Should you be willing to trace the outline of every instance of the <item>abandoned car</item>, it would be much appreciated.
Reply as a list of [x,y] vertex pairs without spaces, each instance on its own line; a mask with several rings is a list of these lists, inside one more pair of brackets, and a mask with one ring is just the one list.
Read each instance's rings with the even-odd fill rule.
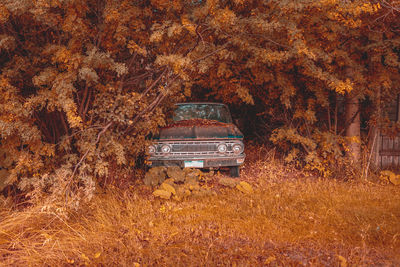
[[205,169],[225,167],[229,168],[231,177],[239,177],[240,173],[239,166],[243,164],[245,157],[244,150],[243,135],[237,127],[232,123],[232,119],[228,108],[226,105],[218,103],[180,103],[176,105],[173,117],[173,122],[165,127],[160,129],[159,134],[153,138],[153,144],[148,147],[148,152],[149,156],[148,163],[150,167],[161,166],[179,166],[183,168],[198,168]]

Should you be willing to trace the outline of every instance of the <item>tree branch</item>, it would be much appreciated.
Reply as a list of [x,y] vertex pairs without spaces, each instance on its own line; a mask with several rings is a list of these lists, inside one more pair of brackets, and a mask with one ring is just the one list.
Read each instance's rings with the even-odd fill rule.
[[[73,172],[69,181],[65,189],[66,191],[65,193],[67,197],[67,194],[68,190],[71,183],[79,167],[85,159],[87,156],[90,150],[90,147],[81,158],[77,164],[75,166]],[[109,122],[106,126],[104,126],[102,130],[98,133],[97,138],[94,145],[98,145],[97,144],[100,140],[100,138],[107,130],[109,128],[112,126],[113,122]]]

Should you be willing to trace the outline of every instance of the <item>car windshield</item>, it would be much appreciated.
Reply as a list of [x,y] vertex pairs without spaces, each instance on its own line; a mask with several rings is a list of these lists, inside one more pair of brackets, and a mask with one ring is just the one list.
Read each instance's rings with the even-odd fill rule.
[[225,105],[219,104],[179,104],[176,109],[174,113],[173,120],[178,121],[194,119],[203,119],[214,120],[225,123],[232,123],[231,116],[228,109]]

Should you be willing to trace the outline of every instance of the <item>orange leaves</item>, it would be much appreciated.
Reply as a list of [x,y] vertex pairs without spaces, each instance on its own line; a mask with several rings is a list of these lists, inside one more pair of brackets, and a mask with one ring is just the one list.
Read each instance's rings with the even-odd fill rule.
[[9,11],[8,10],[3,4],[0,4],[0,23],[6,23],[10,15]]
[[232,72],[225,62],[221,62],[223,63],[219,64],[217,72],[217,76],[221,78],[227,78],[231,77],[233,73]]
[[131,54],[136,53],[143,56],[147,56],[147,52],[145,48],[140,47],[135,41],[131,40],[130,40],[127,46]]
[[105,14],[104,15],[106,24],[107,23],[118,22],[120,18],[121,15],[117,9],[113,8],[110,8],[105,10]]
[[162,56],[158,56],[155,62],[158,65],[163,66],[167,66],[165,65],[171,66],[174,72],[175,73],[180,75],[182,79],[187,80],[189,78],[186,73],[185,70],[192,69],[193,67],[191,59],[188,57],[183,57],[182,55],[172,54],[174,55]]
[[197,34],[196,33],[196,29],[194,24],[189,20],[187,15],[181,17],[181,22],[184,27],[193,35]]
[[161,10],[167,9],[169,9],[167,8],[171,6],[171,1],[167,0],[151,0],[151,4],[156,8],[157,8]]
[[243,102],[249,104],[254,105],[254,101],[252,95],[250,94],[248,89],[244,87],[239,84],[236,84],[236,93]]
[[216,12],[214,16],[214,22],[220,27],[225,28],[223,27],[228,27],[236,22],[236,14],[231,10],[227,8],[223,9],[221,9]]
[[62,46],[60,47],[54,46],[54,53],[51,58],[53,63],[58,63],[58,66],[62,66],[66,69],[70,71],[78,69],[82,61],[82,56],[78,54],[73,53],[71,50],[66,47]]
[[151,4],[152,4],[154,8],[164,11],[165,10],[180,10],[182,7],[182,1],[180,0],[151,0]]
[[89,37],[90,33],[90,29],[88,25],[86,24],[84,19],[78,15],[80,12],[73,8],[69,8],[67,11],[66,17],[63,21],[62,27],[63,31],[70,33],[76,38],[81,38],[83,39]]

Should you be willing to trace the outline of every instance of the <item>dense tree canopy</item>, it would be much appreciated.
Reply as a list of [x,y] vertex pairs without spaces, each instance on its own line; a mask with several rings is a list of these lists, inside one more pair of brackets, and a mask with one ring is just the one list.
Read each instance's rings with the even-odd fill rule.
[[[341,158],[345,150],[356,151],[360,141],[357,132],[348,133],[349,138],[345,138],[346,129],[362,114],[372,126],[379,115],[367,106],[379,106],[382,101],[398,93],[399,48],[400,48],[398,8],[396,1],[338,0],[265,1],[221,0],[196,1],[170,0],[125,1],[121,0],[0,0],[0,131],[1,167],[9,171],[7,184],[17,184],[21,190],[35,190],[53,192],[79,184],[88,195],[98,177],[106,177],[111,169],[119,169],[121,176],[133,167],[147,144],[146,137],[165,124],[165,113],[173,102],[189,99],[201,100],[212,99],[240,107],[254,106],[258,117],[275,127],[270,139],[287,153],[287,161],[300,160],[309,168],[329,174],[328,165]],[[344,106],[344,98],[349,104]]]

